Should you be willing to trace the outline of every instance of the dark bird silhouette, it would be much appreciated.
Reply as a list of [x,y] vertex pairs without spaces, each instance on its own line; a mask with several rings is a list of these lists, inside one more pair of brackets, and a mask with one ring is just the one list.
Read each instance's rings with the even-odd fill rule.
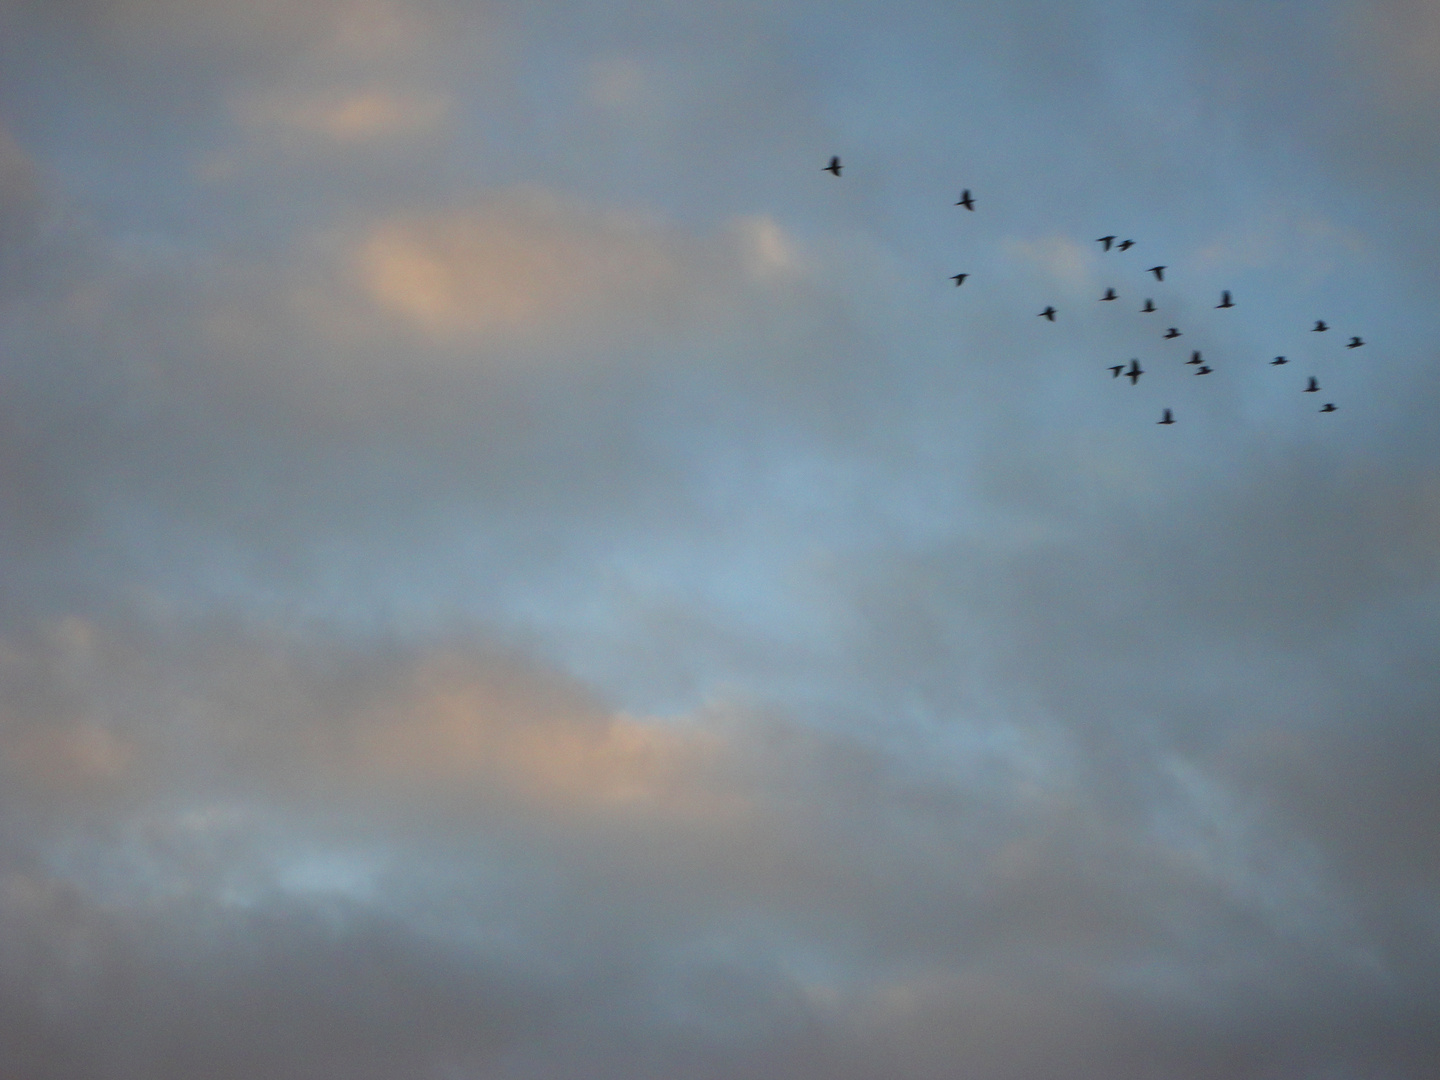
[[1119,251],[1126,251],[1136,243],[1130,239],[1126,239],[1117,245]]
[[1273,366],[1284,365],[1288,362],[1285,356],[1277,356],[1269,363]]
[[1313,329],[1314,332],[1323,332],[1329,329],[1328,325],[1322,320],[1317,320]]
[[1113,241],[1117,238],[1113,235],[1108,235],[1097,239],[1097,242],[1103,244],[1104,251],[1110,251]]
[[1232,301],[1230,292],[1227,289],[1222,292],[1222,299],[1221,303],[1217,305],[1217,308],[1229,308],[1234,306]]
[[1202,363],[1201,352],[1197,350],[1192,352],[1192,358],[1186,363],[1193,365],[1199,365]]
[[1164,336],[1167,340],[1181,336],[1181,332],[1176,328],[1172,327],[1169,328]]
[[1048,306],[1042,312],[1038,313],[1038,317],[1044,317],[1051,322],[1055,321],[1056,310],[1052,306]]
[[1107,288],[1105,295],[1100,298],[1101,301],[1112,301],[1118,298],[1117,297],[1113,288]]
[[1156,424],[1169,425],[1175,422],[1173,418],[1171,409],[1165,408],[1163,411],[1163,418]]
[[1312,376],[1308,378],[1308,384],[1304,392],[1316,392],[1320,389],[1316,377]]
[[1203,375],[1211,373],[1213,369],[1205,365],[1199,367],[1195,373],[1197,375]]
[[829,165],[821,170],[830,172],[837,177],[841,176],[841,171],[843,167],[838,156],[832,156]]
[[1360,337],[1356,336],[1351,338],[1351,340],[1346,347],[1351,349],[1361,347],[1364,343]]
[[1108,369],[1112,372],[1112,378],[1116,378],[1120,376],[1124,369],[1124,364],[1112,366]]
[[1138,383],[1138,379],[1144,372],[1140,366],[1137,359],[1132,359],[1130,370],[1124,372],[1125,377],[1129,378],[1133,386]]
[[1327,403],[1318,411],[1325,413],[1337,411],[1337,407],[1332,403]]
[[952,276],[951,280],[955,281],[956,287],[961,286],[966,278],[970,275],[966,273],[962,273]]
[[1150,313],[1156,310],[1152,299],[1146,298],[1145,305],[1141,310],[1142,313]]
[[968,210],[973,212],[974,208],[974,201],[969,189],[964,189],[960,200],[955,205],[964,207]]
[[1163,272],[1167,267],[1163,265],[1162,265],[1149,268],[1149,272],[1153,273],[1158,281],[1163,281]]

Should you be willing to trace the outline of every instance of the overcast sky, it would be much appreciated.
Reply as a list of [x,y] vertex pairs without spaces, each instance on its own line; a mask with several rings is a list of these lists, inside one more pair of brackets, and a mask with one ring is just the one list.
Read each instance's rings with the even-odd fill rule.
[[[436,0],[0,0],[0,1073],[9,1080],[1103,1080],[1422,1080],[1440,1059],[1440,216],[1440,9],[1425,0],[901,0],[885,3]],[[1138,360],[1136,384],[1106,370]]]

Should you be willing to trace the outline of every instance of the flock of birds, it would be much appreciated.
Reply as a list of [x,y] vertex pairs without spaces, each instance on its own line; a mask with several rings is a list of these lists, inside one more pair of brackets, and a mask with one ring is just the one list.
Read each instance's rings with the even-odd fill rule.
[[[1108,368],[1113,378],[1128,378],[1134,387],[1145,372],[1137,359],[1131,359],[1128,369],[1123,363]],[[1137,243],[1131,239],[1119,240],[1114,234],[1096,238],[1105,251],[1127,251]],[[1203,376],[1215,370],[1203,362],[1201,351],[1193,351],[1187,365],[1195,366],[1195,374]],[[969,189],[964,189],[956,205],[974,212],[975,200]],[[839,178],[842,174],[843,166],[838,156],[834,156],[823,170]],[[1227,309],[1235,307],[1229,290],[1223,290],[1217,309]],[[1048,306],[1036,315],[1052,323],[1056,321],[1057,308]],[[1159,282],[1163,282],[1166,265],[1156,265],[1146,270]],[[1320,391],[1317,378],[1309,375],[1303,393],[1316,393]],[[1159,425],[1175,424],[1172,408],[1164,408]],[[1151,298],[1147,298],[1143,307],[1138,310],[1142,313],[1156,313],[1158,309]],[[1183,336],[1178,328],[1169,326],[1162,338],[1169,340]],[[1115,301],[1118,297],[1114,288],[1107,288],[1100,302]],[[1324,320],[1316,320],[1312,332],[1326,332],[1331,328]],[[1346,348],[1355,349],[1366,344],[1359,336],[1352,336]],[[962,286],[970,274],[958,273],[951,277],[957,287]],[[1337,405],[1327,401],[1318,411],[1325,414],[1337,411]],[[1290,361],[1283,354],[1270,361],[1271,366],[1285,365]]]

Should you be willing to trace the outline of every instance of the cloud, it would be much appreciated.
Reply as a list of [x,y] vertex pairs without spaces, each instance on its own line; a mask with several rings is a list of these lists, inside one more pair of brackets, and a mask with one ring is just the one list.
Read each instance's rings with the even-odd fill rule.
[[370,90],[297,99],[271,96],[263,96],[244,103],[236,110],[247,125],[264,129],[276,129],[282,133],[318,137],[340,144],[365,142],[435,129],[443,119],[446,107],[444,101],[436,96],[413,95],[403,96],[387,90]]

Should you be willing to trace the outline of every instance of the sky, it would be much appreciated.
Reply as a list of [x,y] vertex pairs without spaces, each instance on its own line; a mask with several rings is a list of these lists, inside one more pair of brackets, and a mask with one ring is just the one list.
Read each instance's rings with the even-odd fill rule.
[[[1440,269],[1440,8],[1423,0],[895,0],[891,1],[0,0],[0,1074],[15,1080],[1041,1080],[1421,1080],[1440,1058]],[[1141,363],[1135,385],[1106,368]]]

